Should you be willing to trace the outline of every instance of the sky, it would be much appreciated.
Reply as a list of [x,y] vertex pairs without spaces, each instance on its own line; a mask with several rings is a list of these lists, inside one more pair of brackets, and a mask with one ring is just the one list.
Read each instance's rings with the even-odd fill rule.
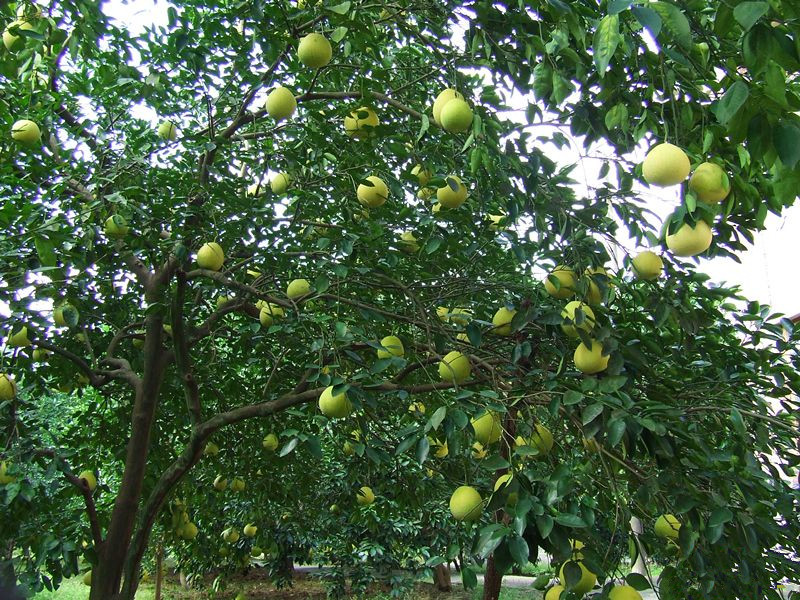
[[[699,260],[698,269],[709,275],[715,283],[739,286],[746,298],[771,305],[774,311],[790,316],[800,314],[800,280],[796,259],[800,259],[800,208],[797,204],[779,216],[770,213],[766,221],[766,229],[756,234],[753,245],[749,245],[748,250],[739,254],[740,264],[727,257],[703,258]],[[166,25],[166,2],[162,0],[132,0],[124,3],[119,0],[110,0],[103,5],[105,13],[118,20],[118,24],[124,24],[134,33],[140,33],[147,26]],[[641,185],[637,190],[648,202],[648,207],[664,219],[679,203],[677,189],[667,190],[650,189]],[[576,171],[576,175],[583,176],[585,183],[596,183],[595,176],[599,169],[600,161],[586,159]],[[574,153],[553,149],[553,159],[562,164],[568,164],[574,161]],[[528,100],[524,98],[512,98],[511,103],[524,110]],[[646,148],[641,148],[639,159],[643,159]],[[631,245],[629,249],[634,252],[642,249]]]

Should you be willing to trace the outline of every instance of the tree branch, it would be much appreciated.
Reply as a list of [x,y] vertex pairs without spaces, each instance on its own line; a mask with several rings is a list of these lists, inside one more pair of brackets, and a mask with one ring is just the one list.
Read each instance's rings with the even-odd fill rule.
[[187,283],[185,271],[179,270],[177,274],[178,286],[172,302],[172,331],[175,354],[175,361],[181,376],[184,387],[184,392],[187,406],[193,426],[200,422],[202,418],[198,384],[193,374],[184,324],[183,308]]

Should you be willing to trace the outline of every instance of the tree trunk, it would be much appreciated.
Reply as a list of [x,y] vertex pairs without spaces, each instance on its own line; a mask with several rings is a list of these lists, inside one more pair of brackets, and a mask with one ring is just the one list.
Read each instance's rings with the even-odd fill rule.
[[155,595],[154,600],[161,600],[161,590],[163,574],[163,543],[158,544],[156,559],[156,572],[155,591]]
[[436,566],[434,574],[434,580],[438,591],[443,592],[449,592],[452,590],[452,586],[450,572],[449,563],[445,563]]
[[161,340],[163,317],[158,313],[152,313],[146,319],[145,362],[142,380],[137,387],[131,420],[131,435],[127,445],[126,459],[122,479],[113,508],[106,538],[98,550],[98,562],[93,572],[90,600],[118,600],[125,560],[130,544],[138,511],[147,462],[151,431],[164,372],[163,355]]
[[495,566],[493,554],[488,557],[486,572],[484,576],[484,583],[483,600],[498,600],[500,594],[502,582],[502,576],[497,570]]

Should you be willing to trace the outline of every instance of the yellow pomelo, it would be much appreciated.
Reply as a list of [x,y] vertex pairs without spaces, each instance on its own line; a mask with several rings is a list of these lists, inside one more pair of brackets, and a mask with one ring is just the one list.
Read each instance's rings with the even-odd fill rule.
[[463,521],[477,521],[481,516],[483,508],[483,501],[480,495],[476,489],[470,486],[459,486],[453,493],[450,499],[449,506],[451,513],[456,520]]
[[663,262],[660,256],[649,250],[645,250],[635,256],[632,260],[632,268],[637,278],[647,280],[655,280],[660,276],[663,270]]
[[243,528],[243,532],[245,536],[249,537],[253,537],[256,535],[257,531],[257,527],[254,523],[249,523]]
[[556,585],[547,590],[543,600],[560,600],[561,595],[566,589],[561,585]]
[[582,541],[570,539],[569,541],[572,549],[572,558],[575,560],[581,560],[583,557],[583,552],[580,551],[586,546]]
[[331,418],[340,418],[347,417],[352,411],[352,405],[347,397],[346,393],[341,393],[334,396],[333,393],[334,386],[329,386],[321,394],[319,400],[319,407],[322,413]]
[[270,452],[274,451],[278,448],[279,442],[277,435],[273,433],[268,433],[262,441],[262,447],[266,450]]
[[388,198],[389,192],[387,185],[383,180],[376,176],[369,176],[365,179],[373,185],[368,185],[363,183],[358,185],[357,192],[357,198],[362,205],[369,208],[375,208],[384,204]]
[[547,427],[541,424],[537,423],[529,441],[531,445],[535,446],[539,452],[540,456],[546,455],[550,453],[554,445],[554,439],[552,434]]
[[411,174],[415,176],[419,182],[420,186],[426,186],[432,177],[432,172],[424,167],[422,164],[417,164],[411,169]]
[[467,380],[471,373],[471,366],[468,358],[459,351],[452,351],[445,355],[439,364],[438,371],[442,381],[457,383],[461,383]]
[[350,113],[350,115],[344,118],[344,127],[347,135],[359,139],[367,136],[371,133],[373,128],[379,125],[380,121],[375,111],[369,107],[360,107]]
[[20,20],[22,19],[11,22],[4,31],[2,36],[4,45],[9,52],[14,52],[24,47],[27,38],[21,34],[15,34],[10,29],[15,28],[19,31],[32,31],[36,29],[34,23],[30,20]]
[[254,183],[247,187],[246,192],[247,197],[260,197],[265,194],[266,188],[264,184],[258,183]]
[[473,120],[473,112],[468,103],[464,99],[455,98],[445,104],[440,114],[440,121],[443,128],[450,133],[459,133],[467,131],[471,127]]
[[376,497],[370,487],[366,486],[362,486],[357,492],[357,503],[362,506],[367,506],[373,503]]
[[239,477],[235,477],[232,481],[230,487],[232,491],[236,492],[240,492],[244,490],[246,486],[245,481]]
[[32,146],[39,142],[41,138],[41,132],[39,127],[34,121],[28,120],[18,120],[12,125],[11,132],[12,139],[26,146]]
[[462,307],[458,307],[453,309],[450,313],[449,318],[450,322],[460,325],[464,326],[468,324],[472,318],[472,314],[470,310]]
[[278,194],[284,194],[287,190],[291,182],[290,174],[284,173],[279,173],[272,178],[270,182],[270,187],[273,193]]
[[[591,331],[594,327],[595,323],[595,316],[591,307],[580,301],[576,300],[568,303],[561,312],[561,317],[566,320],[561,326],[563,331],[570,337],[578,337],[577,329],[581,329],[587,332]],[[576,317],[576,313],[579,309],[583,314],[583,319],[579,325],[575,325]]]
[[669,143],[663,143],[655,146],[648,152],[642,165],[642,172],[646,181],[654,186],[664,187],[678,184],[685,180],[691,169],[689,158],[681,148]]
[[207,456],[217,456],[220,450],[219,447],[216,443],[212,442],[208,442],[203,450],[203,454]]
[[84,480],[88,486],[89,490],[93,492],[96,488],[97,484],[96,478],[94,474],[91,470],[84,470],[78,475],[78,479]]
[[88,570],[84,575],[82,579],[82,583],[87,586],[91,586],[92,580],[92,570]]
[[393,356],[398,357],[404,357],[404,347],[402,341],[396,336],[391,335],[383,338],[380,342],[381,346],[385,349],[377,349],[377,355],[379,359],[390,358]]
[[[577,282],[577,276],[574,270],[563,265],[559,265],[545,277],[545,288],[548,294],[558,299],[565,299],[575,294]],[[557,286],[550,278],[556,279],[559,283]]]
[[697,167],[690,178],[689,183],[689,188],[700,201],[711,204],[720,202],[726,198],[730,192],[730,182],[728,177],[724,170],[717,164],[708,162],[704,162]]
[[227,487],[228,483],[227,479],[220,475],[218,475],[215,479],[213,483],[213,487],[218,491],[224,491]]
[[307,67],[315,69],[321,68],[329,63],[332,57],[332,48],[330,42],[322,35],[318,33],[310,33],[301,40],[298,46],[298,59]]
[[497,215],[490,214],[486,216],[489,223],[489,229],[493,231],[500,231],[507,228],[504,225],[504,220],[506,219],[506,215],[501,214]]
[[112,215],[105,220],[104,228],[106,235],[113,238],[123,238],[129,233],[129,227],[125,218],[120,215]]
[[463,100],[463,96],[454,89],[448,88],[439,93],[434,102],[433,105],[432,111],[435,123],[441,125],[440,116],[444,106],[454,99],[459,99]]
[[603,297],[602,291],[599,283],[605,284],[606,288],[608,285],[608,273],[604,267],[594,267],[592,268],[587,268],[584,273],[584,277],[588,280],[588,289],[585,296],[586,302],[592,305],[597,305],[601,304]]
[[79,318],[79,314],[76,308],[72,304],[66,303],[55,308],[53,312],[53,319],[55,324],[60,327],[69,327],[71,322],[77,322]]
[[0,374],[0,400],[5,401],[12,400],[16,396],[17,388],[15,381],[8,374]]
[[399,242],[401,250],[410,254],[418,252],[420,248],[419,244],[417,239],[412,232],[403,232],[400,236]]
[[295,112],[297,104],[293,93],[288,89],[282,86],[278,86],[268,94],[265,104],[265,108],[268,114],[273,118],[278,121],[291,117]]
[[[442,207],[449,208],[456,208],[463,204],[467,197],[468,193],[466,188],[459,177],[454,175],[449,175],[446,179],[445,185],[437,189],[436,194],[438,202]],[[456,187],[455,191],[452,186]]]
[[28,331],[27,326],[23,326],[19,331],[9,337],[7,342],[10,347],[26,347],[31,346],[31,342],[28,336]]
[[690,257],[703,253],[710,247],[712,240],[712,230],[705,221],[699,220],[694,227],[685,222],[673,235],[667,235],[666,240],[667,246],[676,256],[685,257]]
[[[597,580],[597,576],[586,568],[582,561],[566,561],[562,566],[559,572],[559,579],[561,584],[568,590],[581,594],[585,594],[592,590]],[[577,565],[581,571],[581,578],[574,586],[570,588],[565,577],[565,569],[569,563]]]
[[485,458],[488,454],[488,449],[484,448],[484,447],[481,443],[476,441],[472,444],[471,449],[472,447],[471,453],[472,457],[478,460]]
[[588,348],[583,342],[576,349],[573,356],[575,365],[577,369],[586,374],[593,374],[601,372],[607,368],[610,357],[602,355],[603,345],[595,340],[591,340],[591,348]]
[[346,441],[343,445],[343,452],[346,456],[350,456],[354,455],[355,451],[355,449],[352,443],[348,441]]
[[628,585],[619,585],[611,588],[608,595],[609,600],[642,600],[641,594],[634,588]]
[[[497,492],[503,490],[510,485],[513,479],[512,473],[506,473],[497,478],[494,487],[494,491]],[[518,498],[518,492],[509,492],[508,494],[507,501],[508,505],[512,506],[516,505]]]
[[310,293],[311,289],[310,283],[305,279],[294,279],[287,285],[286,294],[290,299],[295,299],[306,295]]
[[25,21],[33,21],[42,17],[42,11],[40,6],[29,2],[19,2],[17,6],[16,17],[17,19]]
[[275,318],[279,318],[285,316],[285,311],[281,306],[270,303],[265,303],[262,307],[259,314],[259,319],[263,327],[267,327],[271,326]]
[[15,481],[15,477],[7,473],[7,469],[11,465],[5,461],[0,461],[0,485],[6,485]]
[[239,532],[234,528],[229,528],[223,531],[222,536],[224,541],[231,544],[235,543],[239,540],[240,536]]
[[511,333],[511,323],[517,311],[514,309],[509,309],[505,307],[502,307],[497,310],[492,319],[492,323],[493,327],[491,333],[501,336],[509,336]]
[[659,537],[673,539],[678,539],[681,524],[675,516],[671,514],[666,514],[659,516],[654,525],[654,532]]
[[471,424],[475,433],[475,438],[484,448],[500,440],[502,433],[501,415],[495,412],[487,411],[479,417],[471,419]]
[[180,535],[183,539],[187,540],[191,540],[195,539],[198,533],[198,529],[196,525],[192,522],[188,522],[182,526],[180,531]]
[[159,125],[157,129],[157,133],[160,138],[164,140],[175,141],[178,135],[178,130],[176,126],[169,121],[164,121]]
[[224,262],[225,258],[224,252],[221,246],[215,242],[211,242],[203,245],[199,250],[197,254],[196,261],[200,268],[216,271],[220,270]]

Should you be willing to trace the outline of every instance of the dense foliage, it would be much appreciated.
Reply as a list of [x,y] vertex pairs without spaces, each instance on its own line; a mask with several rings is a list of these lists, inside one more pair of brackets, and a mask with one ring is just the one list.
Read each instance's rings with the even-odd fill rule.
[[[800,578],[797,488],[798,332],[791,322],[714,284],[665,247],[665,237],[702,220],[713,227],[713,244],[698,260],[735,254],[771,213],[793,204],[799,184],[798,8],[789,2],[667,1],[541,2],[369,1],[321,2],[180,0],[169,5],[165,23],[136,33],[95,3],[80,1],[2,7],[9,42],[0,54],[0,115],[6,133],[0,142],[0,308],[5,319],[0,373],[16,380],[17,393],[2,397],[1,575],[35,590],[78,572],[80,554],[92,565],[92,598],[131,597],[159,542],[187,573],[233,572],[256,554],[280,581],[292,559],[331,563],[332,595],[401,569],[422,570],[458,557],[467,583],[475,580],[470,565],[484,559],[500,575],[536,559],[540,547],[562,562],[574,554],[570,540],[582,540],[581,561],[605,584],[626,575],[625,557],[643,550],[668,564],[659,582],[662,598],[777,598],[776,582]],[[728,174],[732,192],[719,204],[704,203],[682,183],[674,213],[662,224],[643,198],[641,152],[664,140],[683,147],[694,166],[711,160]],[[475,114],[461,133],[446,132],[430,111],[435,97],[450,86],[462,92]],[[474,485],[488,505],[477,525],[458,524],[447,512],[449,495],[460,485]],[[333,59],[318,70],[298,58],[298,42],[313,31],[331,40]],[[633,276],[629,254],[636,245],[653,248],[664,259],[664,274],[651,281]],[[572,361],[576,346],[594,341],[610,360],[597,374],[583,374]],[[279,84],[296,96],[297,113],[281,121],[267,115],[264,98]],[[563,149],[604,160],[591,187],[578,185]],[[353,414],[336,420],[321,413],[316,402],[327,386],[353,403]],[[477,448],[472,420],[489,410],[498,416],[502,438]],[[458,379],[438,362],[454,349],[468,356],[472,374]],[[656,537],[652,525],[661,514],[674,514],[682,524],[675,540]],[[226,255],[222,268],[197,257],[207,242],[217,242]],[[558,264],[577,273],[572,291],[546,276]],[[388,335],[401,338],[404,355],[377,358]],[[19,141],[20,118],[38,123],[42,139]],[[537,424],[553,432],[553,451],[537,451]],[[380,189],[368,177],[377,175],[387,186],[387,202],[358,201]],[[456,209],[441,200],[458,190],[458,176],[470,194]],[[502,307],[516,310],[506,333],[491,322]],[[561,313],[568,298],[587,301],[571,322]],[[287,285],[298,278],[310,282],[309,294],[287,294]],[[628,536],[631,516],[645,523],[642,536]],[[493,493],[495,480],[511,469],[511,484]],[[78,477],[87,468],[98,476],[97,490]],[[358,502],[362,485],[376,493],[374,504]],[[572,563],[563,581],[572,588],[581,572]],[[270,184],[280,172],[289,174],[289,189]],[[653,584],[644,577],[628,578],[636,588]],[[259,529],[252,538],[242,533],[249,522]]]

